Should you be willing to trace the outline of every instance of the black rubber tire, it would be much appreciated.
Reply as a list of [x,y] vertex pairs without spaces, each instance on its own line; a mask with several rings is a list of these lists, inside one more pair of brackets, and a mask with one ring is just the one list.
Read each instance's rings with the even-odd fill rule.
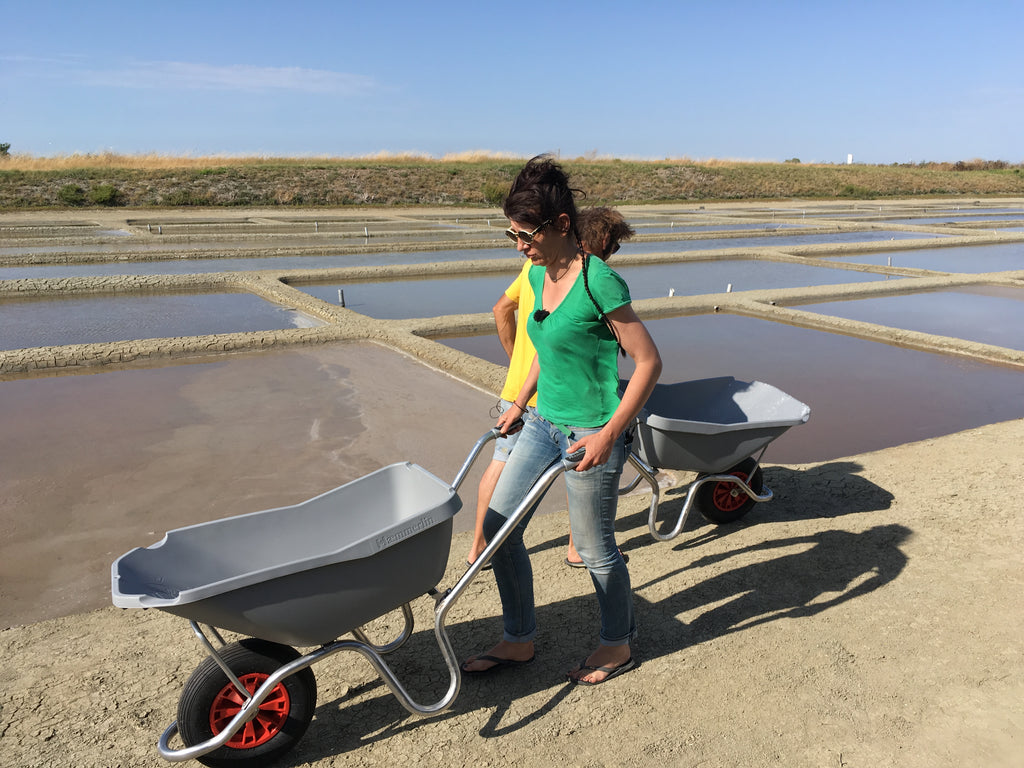
[[[727,524],[739,520],[758,503],[741,490],[739,485],[726,481],[704,483],[697,491],[694,502],[704,518],[715,524]],[[760,494],[763,488],[763,471],[753,458],[747,458],[725,472],[719,474],[732,474],[744,479],[752,490]]]
[[[268,765],[292,748],[304,734],[314,714],[316,703],[316,681],[309,667],[284,679],[281,684],[286,695],[268,697],[268,702],[276,698],[280,706],[270,715],[275,721],[268,727],[263,728],[262,735],[266,740],[251,747],[225,745],[197,759],[211,768],[230,766],[245,768]],[[187,747],[202,742],[215,735],[211,722],[214,705],[224,701],[223,694],[230,681],[212,657],[207,657],[190,676],[179,700],[177,722],[181,739]],[[235,675],[242,679],[249,675],[268,676],[300,655],[290,646],[249,638],[226,646],[220,650],[222,658]]]

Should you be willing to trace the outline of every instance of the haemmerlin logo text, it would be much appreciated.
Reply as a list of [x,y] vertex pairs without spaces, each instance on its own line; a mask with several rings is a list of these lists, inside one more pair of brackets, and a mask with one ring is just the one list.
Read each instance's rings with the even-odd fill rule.
[[376,543],[379,548],[384,548],[392,545],[433,525],[433,517],[427,516],[420,519],[420,521],[414,525],[400,530],[391,534],[381,536],[376,539]]

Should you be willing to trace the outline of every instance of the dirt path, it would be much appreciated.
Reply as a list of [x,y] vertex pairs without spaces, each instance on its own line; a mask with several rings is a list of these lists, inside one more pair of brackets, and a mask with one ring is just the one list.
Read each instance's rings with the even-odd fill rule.
[[[1024,421],[1014,421],[820,465],[767,467],[766,480],[778,495],[735,527],[693,522],[671,543],[654,543],[644,526],[647,496],[628,497],[620,509],[620,544],[629,554],[642,635],[635,650],[641,666],[601,688],[565,686],[564,674],[594,643],[595,604],[587,576],[562,566],[566,521],[561,512],[536,518],[528,535],[536,571],[542,628],[536,663],[523,670],[465,681],[451,711],[426,721],[409,717],[359,657],[339,655],[315,667],[320,693],[314,724],[284,766],[483,765],[645,766],[649,765],[840,766],[1019,766],[1024,726],[1024,588],[1020,558],[1024,539],[1020,507],[1009,490],[1024,434]],[[201,655],[184,622],[164,614],[107,608],[0,632],[0,734],[6,766],[155,766],[164,764],[155,751],[155,740],[174,717],[178,693]],[[432,638],[429,600],[416,604],[419,631],[393,661],[400,678],[421,701],[440,699],[447,680]],[[496,637],[498,601],[491,576],[486,573],[449,615],[450,634],[460,656],[485,648]],[[444,585],[458,577],[467,539],[457,535]],[[672,490],[663,497],[663,515],[679,508],[682,495]]]

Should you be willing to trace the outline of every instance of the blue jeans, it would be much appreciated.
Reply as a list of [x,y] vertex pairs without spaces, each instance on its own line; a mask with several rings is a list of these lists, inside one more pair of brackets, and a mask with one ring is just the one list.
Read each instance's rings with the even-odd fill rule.
[[[625,459],[624,439],[620,435],[607,462],[583,472],[565,472],[570,522],[575,545],[592,578],[599,602],[601,618],[600,643],[611,646],[628,644],[635,637],[636,629],[630,580],[627,568],[615,542],[614,525],[618,496],[619,479]],[[484,534],[489,542],[545,471],[565,456],[567,447],[584,436],[598,432],[600,428],[574,429],[571,439],[550,423],[538,416],[530,416],[500,477],[484,521]],[[535,510],[535,506],[494,554],[492,564],[502,604],[505,641],[524,642],[533,640],[537,631],[531,565],[522,536]]]

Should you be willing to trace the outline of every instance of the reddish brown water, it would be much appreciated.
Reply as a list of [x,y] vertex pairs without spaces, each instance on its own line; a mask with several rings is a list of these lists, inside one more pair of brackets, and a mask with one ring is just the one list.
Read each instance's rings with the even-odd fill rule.
[[[664,359],[663,383],[728,375],[744,380],[761,380],[779,388],[812,407],[810,422],[792,428],[769,446],[765,461],[787,463],[824,461],[960,431],[980,425],[1024,417],[1024,371],[942,355],[899,348],[880,343],[743,317],[721,314],[659,320],[646,323]],[[498,363],[504,363],[496,335],[444,340],[445,344]],[[628,377],[628,362],[622,370]]]

